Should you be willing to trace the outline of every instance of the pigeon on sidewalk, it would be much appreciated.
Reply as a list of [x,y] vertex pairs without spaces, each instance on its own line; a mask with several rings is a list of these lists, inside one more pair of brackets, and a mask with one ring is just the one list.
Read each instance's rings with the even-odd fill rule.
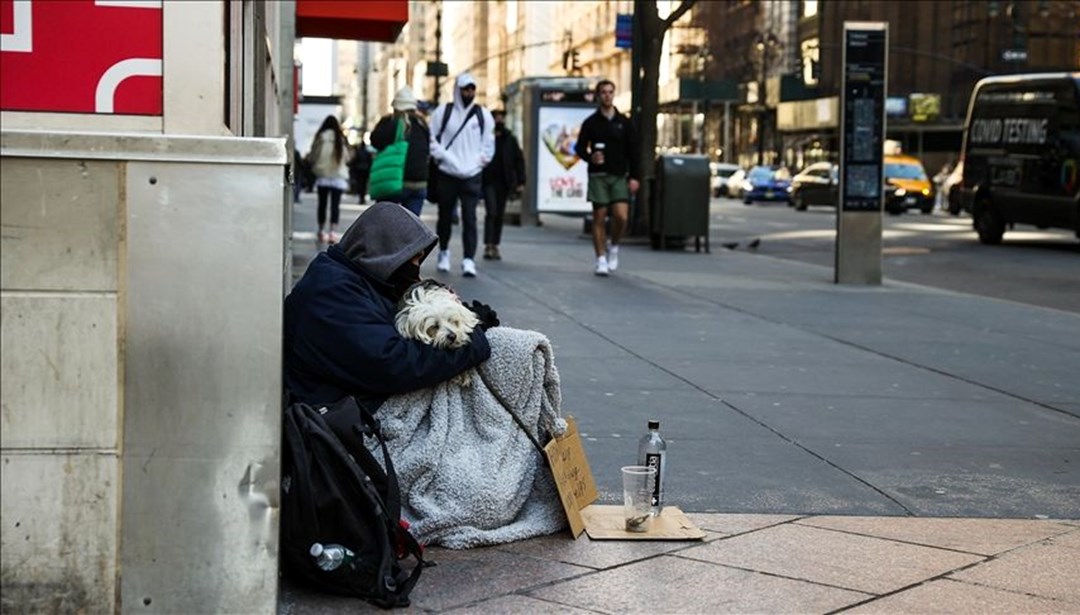
[[729,250],[733,250],[737,248],[739,244],[738,242],[730,242],[726,243],[722,243],[721,246]]
[[748,249],[756,250],[759,246],[761,242],[760,238],[755,238],[755,239],[751,241],[748,245]]

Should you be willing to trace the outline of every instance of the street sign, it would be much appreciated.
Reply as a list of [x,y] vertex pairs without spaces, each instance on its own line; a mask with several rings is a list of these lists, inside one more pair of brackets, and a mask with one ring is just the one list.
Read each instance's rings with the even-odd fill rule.
[[616,21],[616,37],[615,46],[618,48],[627,49],[632,47],[633,14],[618,14]]
[[845,34],[842,113],[841,174],[844,191],[841,200],[842,211],[880,211],[882,206],[882,163],[885,126],[885,87],[886,31],[882,29],[874,30],[846,29]]
[[1024,49],[1007,49],[1002,51],[1002,60],[1008,62],[1025,62],[1028,58],[1028,52]]
[[444,77],[448,76],[448,66],[445,62],[431,61],[427,61],[426,66],[426,76],[433,77]]
[[882,236],[883,164],[886,123],[888,24],[883,22],[845,22],[843,28],[842,83],[840,101],[841,122],[839,203],[837,221],[835,282],[845,284],[880,284],[882,277]]

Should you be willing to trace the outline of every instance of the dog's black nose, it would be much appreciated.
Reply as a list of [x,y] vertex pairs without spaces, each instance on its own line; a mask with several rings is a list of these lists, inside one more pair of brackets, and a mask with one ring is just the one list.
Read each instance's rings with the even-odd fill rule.
[[447,338],[449,342],[453,342],[456,341],[456,335],[452,332],[451,332],[447,334]]

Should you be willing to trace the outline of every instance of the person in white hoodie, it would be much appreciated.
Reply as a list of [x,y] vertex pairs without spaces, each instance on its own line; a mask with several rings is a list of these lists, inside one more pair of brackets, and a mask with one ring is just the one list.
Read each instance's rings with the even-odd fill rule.
[[453,101],[439,106],[431,113],[431,155],[438,164],[437,195],[438,212],[437,229],[439,245],[437,271],[448,272],[451,267],[451,253],[449,247],[452,231],[452,216],[456,204],[460,199],[463,249],[462,272],[465,277],[474,277],[477,273],[474,259],[477,247],[476,206],[483,193],[482,170],[493,158],[495,149],[494,120],[489,110],[475,103],[476,81],[467,71],[456,78]]

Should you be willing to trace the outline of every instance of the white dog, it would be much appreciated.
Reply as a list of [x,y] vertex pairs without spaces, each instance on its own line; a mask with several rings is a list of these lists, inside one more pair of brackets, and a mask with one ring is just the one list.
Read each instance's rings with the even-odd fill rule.
[[[449,287],[434,280],[424,280],[409,287],[398,304],[398,311],[395,318],[395,327],[403,337],[417,340],[436,347],[447,349],[459,348],[470,343],[470,334],[479,323],[477,315],[462,303],[460,299]],[[457,384],[467,386],[471,381],[468,370],[451,380]]]

